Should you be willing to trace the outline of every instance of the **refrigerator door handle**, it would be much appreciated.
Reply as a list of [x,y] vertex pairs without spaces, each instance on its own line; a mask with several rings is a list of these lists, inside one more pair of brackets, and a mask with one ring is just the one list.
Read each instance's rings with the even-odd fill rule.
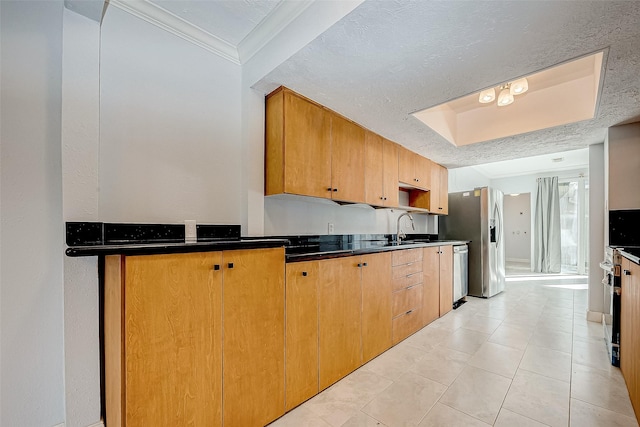
[[495,207],[497,219],[496,224],[497,232],[496,245],[499,246],[502,235],[502,219],[500,209],[497,203],[496,203]]

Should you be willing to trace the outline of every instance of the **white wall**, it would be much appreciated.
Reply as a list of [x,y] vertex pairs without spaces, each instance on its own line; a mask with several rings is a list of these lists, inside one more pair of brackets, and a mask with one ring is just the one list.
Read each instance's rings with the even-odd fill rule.
[[505,194],[504,201],[504,222],[505,244],[506,260],[520,261],[529,263],[531,259],[531,196],[527,192],[516,196]]
[[1,1],[0,6],[1,71],[0,160],[0,228],[2,236],[0,244],[0,323],[1,327],[0,350],[1,355],[0,370],[1,383],[0,424],[4,426],[52,426],[64,421],[63,298],[63,283],[64,231],[62,226],[61,161],[61,86],[63,1]]
[[603,277],[603,273],[598,264],[603,260],[605,240],[605,180],[604,173],[605,169],[604,154],[604,144],[589,145],[589,275],[588,308],[589,312],[598,313],[608,313],[610,307],[604,307],[604,287],[601,281]]
[[[98,221],[99,96],[100,26],[97,22],[65,9],[63,35],[62,116],[62,155],[63,215],[64,221]],[[90,426],[100,418],[100,410],[98,276],[97,257],[74,258],[64,257],[64,320],[66,426]]]
[[461,167],[463,168],[448,169],[448,191],[451,193],[471,190],[477,187],[482,187],[489,186],[490,182],[489,178],[477,171],[472,167]]
[[243,176],[240,67],[188,42],[111,6],[102,23],[100,82],[101,86],[100,108],[99,213],[101,221],[118,222],[182,222],[187,219],[210,223],[239,223],[242,218]]

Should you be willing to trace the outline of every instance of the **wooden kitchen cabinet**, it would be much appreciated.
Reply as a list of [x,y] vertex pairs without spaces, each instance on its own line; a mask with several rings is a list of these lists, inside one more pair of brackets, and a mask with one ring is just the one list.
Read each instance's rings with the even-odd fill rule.
[[392,341],[394,345],[398,343],[417,331],[423,326],[422,321],[423,274],[422,270],[423,260],[423,254],[422,249],[407,249],[392,251]]
[[372,132],[367,131],[365,135],[365,203],[376,206],[391,207],[398,206],[398,145]]
[[626,383],[632,405],[635,411],[636,417],[640,417],[640,359],[637,354],[640,354],[640,338],[637,331],[640,326],[640,267],[626,258],[622,258],[621,294],[620,327],[620,368]]
[[439,278],[440,290],[440,317],[452,310],[453,306],[453,246],[448,245],[446,246],[440,246],[439,250],[440,254]]
[[322,107],[303,98],[283,88],[274,92],[266,99],[265,166],[265,195],[281,194],[283,193],[325,198],[331,198],[332,161],[331,150],[331,124],[332,118],[330,112]]
[[406,148],[399,146],[399,157],[398,178],[400,182],[414,188],[418,188],[424,190],[430,190],[431,172],[431,166],[432,162],[428,159]]
[[427,324],[451,311],[453,307],[453,247],[449,245],[436,247],[428,247],[423,249],[424,253],[423,263],[424,279],[423,302],[423,325]]
[[423,325],[427,325],[440,317],[440,248],[436,246],[423,248],[423,304],[422,308],[423,316]]
[[109,426],[188,425],[220,426],[223,418],[226,426],[243,425],[264,425],[284,414],[284,249],[278,248],[181,254],[135,256],[106,256],[105,262],[105,364],[106,420]]
[[362,312],[362,329],[363,365],[392,346],[391,315],[391,256],[389,252],[361,256]]
[[286,305],[285,392],[286,398],[285,411],[290,410],[319,392],[318,383],[318,294],[319,264],[317,260],[308,262],[290,263],[286,265]]
[[285,287],[284,249],[270,249],[227,251],[223,253],[224,278],[223,282],[223,418],[225,426],[258,426],[265,425],[284,414],[284,309]]
[[222,264],[222,252],[142,256],[107,256],[105,260],[105,331],[106,421],[108,426],[191,425],[221,426],[222,419],[222,270],[215,271],[213,266]]
[[443,215],[448,214],[448,170],[442,166],[434,163],[431,170],[431,189],[429,193],[429,211],[434,214]]
[[331,186],[332,190],[331,199],[359,203],[365,203],[365,131],[362,127],[335,114],[331,114]]
[[319,389],[323,390],[359,367],[362,362],[361,306],[362,302],[361,280],[361,271],[358,265],[359,257],[346,257],[319,261],[318,310],[319,357]]

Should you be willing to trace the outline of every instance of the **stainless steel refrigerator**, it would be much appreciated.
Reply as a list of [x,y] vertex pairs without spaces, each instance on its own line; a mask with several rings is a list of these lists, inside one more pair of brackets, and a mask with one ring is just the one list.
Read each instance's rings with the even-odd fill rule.
[[439,237],[449,240],[469,240],[468,291],[469,295],[486,298],[491,297],[503,291],[505,286],[505,255],[503,229],[503,193],[499,190],[486,187],[482,187],[474,190],[449,194],[449,215],[440,217],[439,224]]

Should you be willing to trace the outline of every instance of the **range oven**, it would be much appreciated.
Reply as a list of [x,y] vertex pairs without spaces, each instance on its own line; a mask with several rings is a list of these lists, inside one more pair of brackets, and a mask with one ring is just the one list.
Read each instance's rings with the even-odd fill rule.
[[603,317],[605,339],[612,365],[616,366],[620,366],[620,314],[621,290],[621,253],[616,249],[608,246],[605,250],[605,260],[599,264],[604,271],[604,277],[602,281],[604,285],[604,300],[609,302],[609,314]]

